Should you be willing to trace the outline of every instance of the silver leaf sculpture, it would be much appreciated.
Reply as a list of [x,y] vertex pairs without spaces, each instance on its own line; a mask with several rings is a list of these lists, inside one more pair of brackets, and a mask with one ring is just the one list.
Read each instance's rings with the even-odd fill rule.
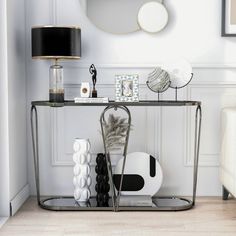
[[104,136],[107,150],[110,151],[118,150],[125,145],[125,142],[127,133],[129,126],[128,121],[127,123],[127,118],[123,118],[117,117],[112,114],[110,114],[107,121],[105,122],[103,122],[104,130]]

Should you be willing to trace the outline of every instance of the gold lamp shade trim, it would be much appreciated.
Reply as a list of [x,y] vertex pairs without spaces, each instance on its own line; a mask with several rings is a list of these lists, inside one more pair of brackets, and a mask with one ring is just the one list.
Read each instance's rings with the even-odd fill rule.
[[77,60],[81,58],[82,57],[76,56],[32,56],[32,59],[43,59],[41,60],[46,59],[56,59],[54,60],[60,59],[71,60],[69,59],[76,60]]
[[40,25],[36,26],[33,26],[32,29],[39,28],[65,28],[78,29],[82,29],[78,26],[70,26],[64,25],[66,26],[60,25]]

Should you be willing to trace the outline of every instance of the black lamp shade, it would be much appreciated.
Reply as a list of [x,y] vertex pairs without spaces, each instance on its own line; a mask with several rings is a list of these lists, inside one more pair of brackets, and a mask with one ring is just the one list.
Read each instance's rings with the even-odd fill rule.
[[48,59],[52,58],[59,59],[79,59],[81,56],[81,32],[80,28],[74,27],[63,27],[45,26],[43,27],[33,27],[31,31],[32,38],[32,57],[35,58]]

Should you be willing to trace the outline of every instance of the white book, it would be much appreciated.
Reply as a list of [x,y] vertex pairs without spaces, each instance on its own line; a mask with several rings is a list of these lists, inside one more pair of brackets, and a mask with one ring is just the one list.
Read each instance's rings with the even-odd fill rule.
[[77,97],[75,97],[74,100],[75,103],[107,103],[109,102],[109,98],[107,97],[90,98]]
[[124,195],[120,197],[120,201],[119,205],[122,206],[143,206],[152,207],[153,205],[152,201],[152,197],[150,196],[142,195],[138,196],[140,195],[132,195],[124,196]]

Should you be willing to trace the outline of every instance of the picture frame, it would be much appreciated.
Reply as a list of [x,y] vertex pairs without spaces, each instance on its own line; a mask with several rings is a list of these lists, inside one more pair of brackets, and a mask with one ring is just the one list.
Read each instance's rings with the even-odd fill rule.
[[236,37],[236,1],[234,0],[222,0],[222,17],[221,36],[223,37]]
[[116,86],[116,92],[115,101],[118,102],[139,102],[139,76],[137,75],[117,75],[115,76]]

